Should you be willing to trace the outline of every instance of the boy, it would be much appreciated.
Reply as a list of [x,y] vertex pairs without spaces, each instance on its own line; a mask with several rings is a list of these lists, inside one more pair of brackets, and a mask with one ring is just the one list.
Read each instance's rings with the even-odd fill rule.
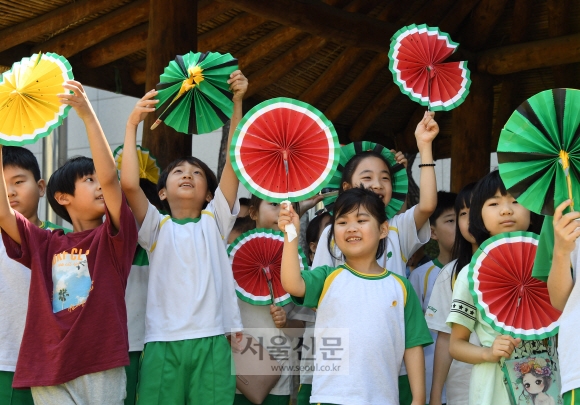
[[[21,390],[12,389],[12,383],[22,336],[24,331],[30,283],[30,270],[7,256],[4,246],[0,243],[0,319],[2,319],[2,328],[0,328],[0,404],[7,405],[33,405],[33,400],[29,389]],[[57,226],[47,221],[41,221],[37,216],[39,200],[45,194],[46,182],[42,178],[37,160],[29,150],[19,147],[4,147],[3,152],[4,157],[3,161],[6,184],[9,201],[12,208],[20,213],[31,223],[43,229],[61,229]]]
[[[577,281],[580,258],[578,254],[580,250],[580,228],[578,224],[580,212],[576,211],[563,214],[564,210],[570,206],[571,201],[567,200],[556,208],[553,219],[554,239],[553,254],[551,268],[547,280],[547,284],[552,305],[563,312],[560,318],[560,324],[558,342],[558,347],[561,381],[561,392],[565,405],[572,405],[580,404],[580,368],[578,364],[577,345],[577,335],[580,324],[578,316],[580,299],[580,287]],[[547,225],[542,229],[542,233],[551,227]],[[539,271],[534,269],[537,278]],[[543,263],[549,261],[544,258]]]
[[128,365],[127,320],[124,297],[126,284],[137,240],[137,229],[132,215],[120,189],[113,157],[99,123],[81,84],[75,81],[68,81],[62,86],[73,93],[58,95],[62,103],[73,107],[84,122],[94,161],[84,157],[70,159],[52,175],[47,187],[47,197],[54,211],[73,225],[73,232],[66,235],[61,231],[50,232],[34,226],[23,216],[10,207],[5,181],[0,181],[0,228],[8,256],[31,269],[30,297],[25,329],[13,383],[14,388],[30,387],[35,405],[70,404],[96,404],[121,405],[125,397],[125,371],[123,366]]
[[[437,241],[439,248],[439,253],[438,257],[426,263],[412,271],[409,277],[409,281],[415,290],[422,305],[423,313],[427,308],[433,287],[439,273],[444,266],[451,261],[452,253],[455,237],[455,230],[456,226],[455,221],[456,215],[454,209],[455,200],[457,196],[455,193],[440,191],[437,194],[437,205],[435,210],[429,219],[431,231],[431,239]],[[425,362],[426,370],[426,398],[430,398],[430,394],[433,376],[433,367],[435,344],[424,347]],[[430,333],[435,343],[437,338],[437,333],[431,330]],[[445,395],[445,391],[443,391],[442,398],[442,403],[446,402]]]

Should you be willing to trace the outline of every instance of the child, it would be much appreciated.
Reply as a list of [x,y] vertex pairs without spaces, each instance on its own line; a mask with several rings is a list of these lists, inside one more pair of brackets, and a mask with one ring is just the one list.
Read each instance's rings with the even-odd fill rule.
[[[438,257],[418,267],[412,271],[409,277],[409,281],[415,290],[421,303],[424,313],[427,309],[427,306],[432,292],[435,281],[440,271],[451,259],[451,252],[455,238],[455,220],[454,205],[457,194],[441,191],[437,193],[437,206],[434,212],[429,219],[431,231],[431,239],[437,241],[439,248],[439,253]],[[433,363],[434,353],[437,336],[436,332],[430,331],[435,344],[424,348],[426,371],[426,392],[428,398],[431,391],[431,384],[433,377]],[[443,392],[443,398],[446,396]]]
[[[305,320],[313,322],[314,318],[313,311],[307,308],[297,307],[292,303],[282,306],[271,305],[267,306],[253,305],[238,299],[244,329],[250,329],[256,339],[263,342],[266,347],[276,341],[276,336],[281,336],[289,341],[302,335]],[[288,359],[281,359],[279,354],[277,359],[282,367],[281,377],[261,405],[285,405],[289,403],[292,390],[292,371],[287,367],[295,364],[298,360],[291,355],[295,353],[289,353]],[[280,209],[280,204],[266,201],[252,195],[250,202],[249,217],[254,220],[257,229],[263,228],[279,231],[278,220]],[[235,405],[248,405],[252,404],[240,393],[236,393]],[[292,347],[298,346],[292,343]]]
[[313,218],[308,225],[306,232],[306,252],[308,252],[308,259],[309,265],[311,265],[317,248],[320,237],[322,232],[330,222],[331,218],[330,214],[326,210],[322,210],[322,212],[317,212]]
[[[0,331],[0,404],[11,405],[34,405],[30,389],[13,389],[12,384],[19,350],[24,330],[27,310],[31,275],[30,270],[21,264],[9,258],[2,243],[0,250],[0,317],[2,324]],[[47,221],[41,221],[37,216],[39,200],[45,193],[46,184],[42,178],[37,160],[29,150],[21,147],[8,147],[3,148],[2,152],[7,194],[12,208],[20,213],[31,223],[42,229],[56,230],[62,228]]]
[[[420,199],[417,205],[389,219],[389,234],[386,242],[387,246],[383,255],[377,258],[380,266],[396,274],[406,277],[406,262],[417,250],[420,246],[428,242],[430,235],[428,218],[435,211],[437,200],[437,193],[432,150],[432,143],[440,130],[432,112],[426,112],[423,118],[416,127],[415,135],[421,159]],[[386,207],[390,202],[392,195],[392,185],[391,180],[394,168],[389,167],[389,163],[382,154],[374,151],[364,151],[353,157],[344,167],[341,185],[341,191],[362,185],[379,195]],[[317,249],[313,262],[312,267],[326,266],[335,267],[344,263],[342,255],[338,247],[330,237],[330,226],[322,232],[321,239],[325,243]],[[399,391],[402,405],[409,405],[412,399],[404,365],[402,367]],[[311,354],[303,351],[303,357],[312,358]],[[396,154],[396,159],[399,164],[402,154]],[[301,390],[307,391],[308,387],[303,383]],[[304,338],[306,342],[310,337],[305,334]]]
[[[324,266],[300,273],[296,254],[298,243],[295,239],[291,242],[285,237],[281,278],[284,287],[298,304],[317,309],[315,333],[317,340],[331,337],[324,334],[331,328],[349,328],[348,358],[349,370],[347,376],[336,373],[314,374],[310,403],[354,404],[359,403],[394,405],[399,404],[398,383],[399,372],[404,358],[407,365],[413,398],[413,405],[425,404],[425,396],[423,346],[432,343],[417,297],[406,279],[381,267],[376,259],[386,250],[384,241],[389,231],[383,201],[371,191],[361,188],[353,188],[342,193],[336,200],[330,234],[346,258],[346,263],[336,267]],[[283,230],[292,222],[298,230],[299,220],[292,207],[280,211],[279,227]],[[315,361],[318,371],[329,365],[318,355]]]
[[[443,399],[443,391],[446,384],[445,395],[448,405],[468,405],[469,399],[469,387],[472,365],[454,360],[449,353],[449,340],[452,329],[446,325],[446,320],[449,314],[452,302],[452,288],[458,273],[470,262],[471,258],[478,246],[468,230],[469,224],[469,215],[471,196],[475,183],[471,183],[460,191],[455,201],[454,209],[455,215],[455,239],[452,251],[452,255],[455,259],[443,267],[436,280],[426,310],[426,318],[427,324],[431,331],[437,333],[433,364],[433,375],[429,405],[440,405],[446,402]],[[470,340],[476,347],[480,345],[476,334],[472,332]]]
[[580,404],[580,370],[577,353],[577,338],[580,325],[578,314],[579,310],[580,292],[579,283],[577,283],[579,264],[580,238],[580,228],[578,224],[580,212],[575,211],[564,214],[564,210],[570,206],[570,199],[556,207],[553,220],[554,238],[553,254],[551,267],[547,282],[551,302],[554,307],[563,311],[560,320],[558,347],[562,388],[563,403],[573,405]]
[[[474,365],[471,377],[469,400],[471,405],[480,404],[511,404],[503,379],[503,374],[498,362],[502,357],[507,359],[520,357],[522,353],[518,348],[522,340],[506,335],[501,335],[482,319],[480,312],[475,306],[473,298],[469,290],[468,271],[461,271],[454,284],[452,310],[446,321],[452,330],[450,340],[450,353],[454,359]],[[469,215],[469,231],[479,246],[490,237],[506,232],[523,231],[529,230],[531,223],[530,211],[519,204],[506,190],[498,171],[494,171],[478,182],[473,193]],[[470,342],[471,332],[476,333],[483,347],[478,347]],[[538,352],[531,348],[532,344],[525,343],[530,355]],[[459,306],[470,309],[472,311],[459,310]]]
[[[139,169],[136,148],[136,132],[138,124],[154,109],[156,91],[152,90],[137,103],[127,122],[124,153],[121,174],[121,183],[140,229],[139,244],[147,251],[150,263],[146,318],[145,344],[140,369],[138,395],[138,404],[181,404],[197,402],[205,404],[231,404],[234,399],[236,377],[231,372],[231,349],[225,334],[241,331],[242,327],[235,293],[233,276],[225,248],[226,240],[236,218],[239,206],[237,198],[238,181],[227,155],[219,187],[214,174],[202,161],[191,156],[173,161],[161,174],[158,184],[159,195],[166,211],[171,215],[162,215],[150,204],[139,186]],[[247,80],[239,70],[230,75],[228,82],[233,93],[234,110],[231,122],[228,145],[242,114],[242,100],[248,85]]]
[[81,403],[123,404],[126,381],[124,366],[129,364],[127,337],[127,322],[124,295],[137,237],[135,222],[122,194],[113,157],[99,123],[80,82],[68,81],[62,86],[73,93],[58,95],[62,103],[73,107],[85,125],[94,161],[83,157],[70,159],[52,175],[47,187],[47,198],[54,211],[73,225],[73,232],[65,235],[61,230],[52,232],[38,228],[17,212],[13,211],[9,203],[5,181],[0,181],[0,225],[7,255],[31,269],[30,296],[25,329],[13,384],[14,388],[31,387],[35,405]]

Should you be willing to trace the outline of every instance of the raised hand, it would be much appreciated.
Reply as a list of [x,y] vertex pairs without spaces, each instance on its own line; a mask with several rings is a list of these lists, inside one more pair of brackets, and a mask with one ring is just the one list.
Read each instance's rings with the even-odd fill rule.
[[226,82],[230,85],[230,89],[233,93],[233,102],[241,101],[248,88],[248,80],[240,70],[237,70],[230,74],[230,79]]
[[155,110],[155,105],[160,101],[153,98],[159,93],[154,88],[144,95],[136,104],[128,119],[127,124],[129,125],[138,126],[139,123],[145,119],[147,115]]
[[422,146],[419,144],[431,144],[439,132],[439,128],[438,123],[434,120],[435,113],[431,111],[426,111],[423,118],[418,124],[415,131],[415,135],[417,142],[418,146]]

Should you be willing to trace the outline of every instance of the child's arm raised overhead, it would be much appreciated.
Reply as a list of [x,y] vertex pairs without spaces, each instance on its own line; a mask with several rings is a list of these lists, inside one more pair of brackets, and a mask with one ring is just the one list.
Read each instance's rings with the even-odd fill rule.
[[74,108],[78,115],[83,121],[85,126],[97,177],[101,187],[105,203],[110,216],[112,225],[118,230],[120,226],[120,219],[122,200],[123,199],[120,185],[118,180],[115,162],[109,146],[100,124],[88,99],[81,83],[77,81],[71,80],[63,84],[63,88],[73,91],[73,94],[59,94],[58,96],[63,104],[69,105]]
[[[420,179],[419,190],[420,188],[419,202],[415,208],[414,215],[416,229],[420,230],[435,210],[437,203],[437,187],[434,166],[424,166],[420,168]],[[417,126],[415,133],[418,149],[421,159],[421,164],[433,164],[432,142],[439,133],[439,127],[437,123],[434,119],[434,112],[425,112],[424,116]]]
[[229,147],[231,143],[233,134],[242,117],[242,103],[243,97],[247,90],[248,86],[248,80],[240,70],[235,70],[230,76],[228,82],[233,93],[233,99],[234,105],[233,114],[231,118],[227,145],[228,149],[226,153],[226,159],[222,174],[220,181],[220,189],[228,202],[231,210],[233,209],[237,196],[239,181],[232,167],[229,151]]
[[556,308],[562,311],[566,304],[574,285],[574,281],[570,269],[570,255],[575,248],[576,244],[576,240],[580,235],[580,231],[579,222],[575,220],[580,218],[580,212],[575,211],[563,215],[563,210],[571,204],[569,199],[556,208],[553,219],[554,229],[554,246],[552,263],[547,283],[551,304]]
[[[304,297],[306,290],[305,282],[301,275],[298,251],[298,237],[289,243],[287,233],[285,233],[284,240],[284,245],[281,264],[281,279],[283,287],[290,295],[297,297]],[[284,232],[287,225],[293,224],[296,228],[297,233],[299,233],[300,221],[298,216],[291,204],[287,206],[282,206],[279,213],[278,226]]]
[[0,187],[0,228],[17,243],[21,245],[21,240],[18,228],[15,214],[12,208],[11,208],[7,192],[3,169],[2,146],[0,144],[0,172],[1,176]]
[[159,101],[152,98],[159,93],[155,90],[151,90],[140,100],[136,104],[128,119],[126,126],[121,173],[121,186],[127,198],[129,205],[138,224],[141,225],[144,219],[148,209],[149,203],[140,185],[139,168],[139,164],[136,146],[136,142],[137,128],[140,122],[143,121],[148,113],[155,111],[155,105]]

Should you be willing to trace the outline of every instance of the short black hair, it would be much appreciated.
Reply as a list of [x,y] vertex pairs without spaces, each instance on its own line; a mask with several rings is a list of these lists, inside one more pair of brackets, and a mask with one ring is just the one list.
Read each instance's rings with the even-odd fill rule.
[[33,153],[29,150],[25,148],[16,146],[4,146],[2,149],[2,157],[3,167],[11,166],[20,168],[31,172],[36,182],[38,182],[41,178],[41,173],[38,162]]
[[[376,219],[379,225],[387,221],[385,209],[385,204],[379,196],[369,189],[360,186],[346,190],[338,196],[334,206],[334,214],[331,221],[331,227],[328,236],[327,245],[329,252],[333,255],[332,243],[334,236],[334,227],[336,219],[341,216],[352,212],[358,209],[362,206],[367,210],[372,217]],[[386,238],[383,238],[379,243],[376,254],[377,261],[382,256],[386,248]],[[340,259],[336,257],[334,259]]]
[[[215,174],[204,162],[197,158],[192,156],[188,156],[186,157],[178,158],[170,163],[162,172],[157,183],[157,190],[158,192],[165,188],[169,173],[179,165],[186,162],[201,169],[204,173],[206,178],[208,191],[211,193],[213,198],[218,187],[218,182]],[[167,199],[161,201],[162,208],[167,212],[172,213]],[[206,207],[208,203],[206,201],[202,208]]]
[[[339,189],[339,193],[342,193],[344,191],[343,186],[344,182],[348,184],[352,187],[358,187],[358,184],[352,184],[352,178],[355,171],[359,164],[365,159],[370,157],[374,157],[379,159],[383,161],[386,165],[390,175],[392,171],[390,163],[388,161],[382,154],[374,150],[370,150],[359,153],[353,157],[345,164],[342,174],[341,183]],[[393,180],[391,177],[391,183]]]
[[491,172],[477,182],[472,195],[469,219],[469,232],[475,239],[478,245],[480,245],[491,236],[489,232],[485,227],[482,216],[482,208],[487,200],[495,196],[498,190],[502,196],[506,196],[508,193],[498,171],[496,170]]
[[245,197],[241,197],[240,199],[239,197],[239,202],[240,206],[245,206],[249,207],[250,205],[250,199]]
[[436,220],[447,210],[453,210],[454,208],[457,195],[456,193],[447,192],[443,191],[439,191],[437,194],[437,204],[435,210],[429,218],[430,224],[434,225]]
[[74,196],[75,190],[75,181],[83,176],[95,174],[95,169],[93,159],[83,156],[77,156],[69,159],[58,169],[53,173],[48,182],[46,195],[51,208],[62,218],[72,224],[72,221],[65,207],[57,202],[54,197],[57,192],[68,194]]

